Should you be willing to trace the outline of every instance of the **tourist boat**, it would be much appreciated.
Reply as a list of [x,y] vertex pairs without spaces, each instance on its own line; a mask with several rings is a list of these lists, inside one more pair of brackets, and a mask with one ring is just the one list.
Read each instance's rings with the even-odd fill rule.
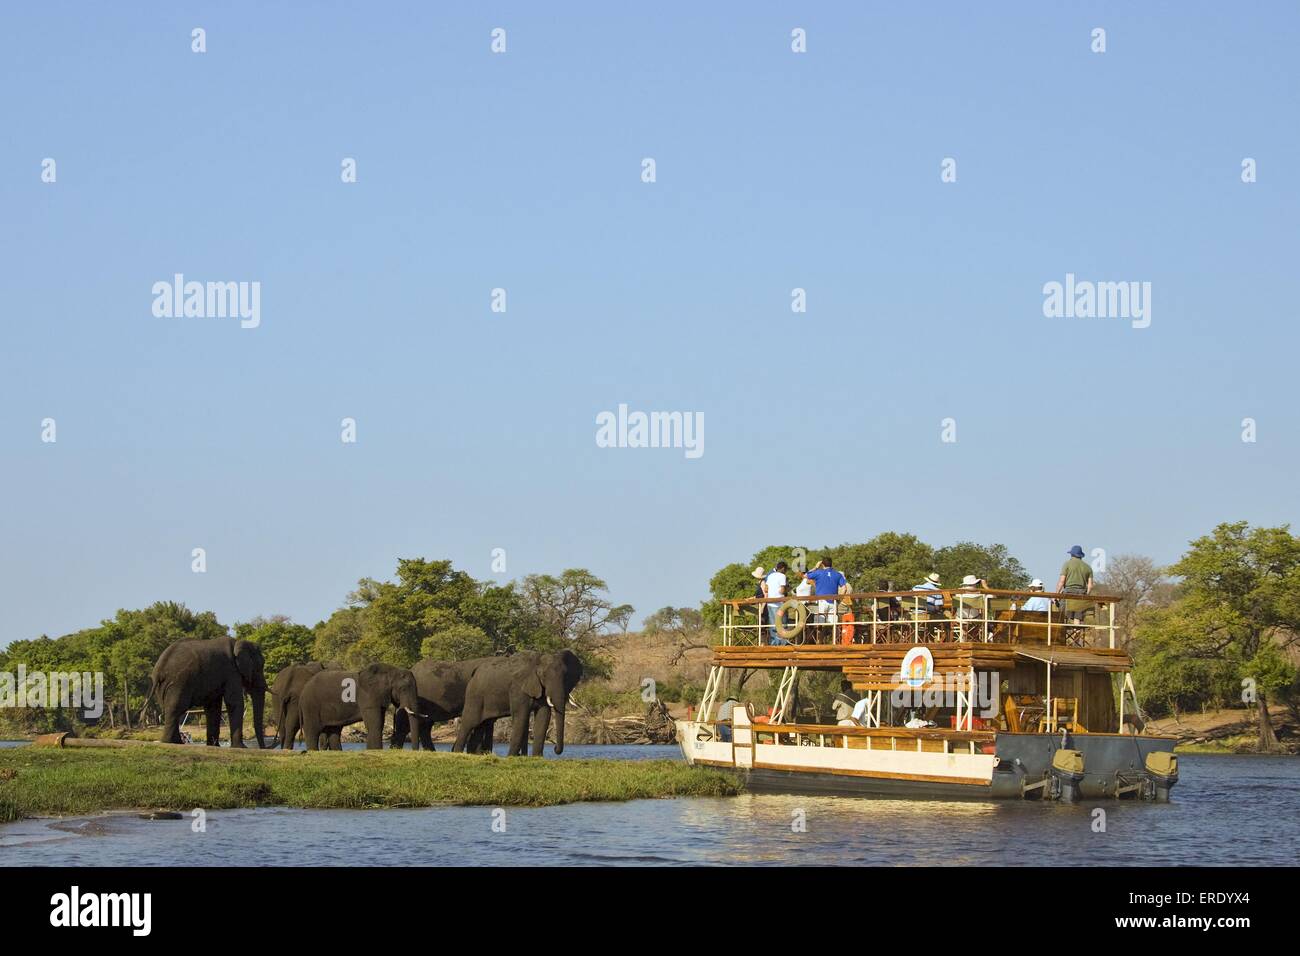
[[[688,763],[723,768],[742,774],[751,790],[938,798],[1079,800],[1128,798],[1167,801],[1178,776],[1173,737],[1144,734],[1127,652],[1115,646],[1115,597],[989,589],[848,593],[831,603],[816,598],[744,599],[723,602],[722,642],[715,649],[699,710],[677,723],[678,741]],[[841,720],[809,714],[798,707],[801,674],[836,673],[853,688],[854,714]],[[733,702],[730,721],[718,719],[719,709],[740,671],[778,671],[771,708]],[[772,627],[759,623],[764,604],[777,604],[783,645],[770,643]],[[1021,609],[1029,598],[1048,598],[1045,612]]]

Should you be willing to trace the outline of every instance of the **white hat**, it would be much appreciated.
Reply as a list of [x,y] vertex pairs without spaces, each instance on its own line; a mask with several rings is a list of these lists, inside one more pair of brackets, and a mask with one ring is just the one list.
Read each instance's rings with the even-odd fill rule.
[[761,579],[765,576],[765,572],[763,566],[758,566],[751,572],[751,576],[757,579]]
[[1035,578],[1031,582],[1029,586],[1031,590],[1034,589],[1042,589],[1044,586],[1043,580]]
[[964,587],[975,586],[980,584],[980,579],[976,576],[972,574],[968,574],[963,578],[962,585]]
[[939,584],[940,582],[940,575],[936,572],[932,572],[927,575],[926,580],[932,582],[930,583]]

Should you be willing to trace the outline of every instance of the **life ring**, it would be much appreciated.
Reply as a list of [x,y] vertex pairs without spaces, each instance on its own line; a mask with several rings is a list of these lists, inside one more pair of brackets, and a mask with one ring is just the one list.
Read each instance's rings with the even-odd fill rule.
[[[787,640],[802,634],[805,628],[808,614],[805,602],[788,599],[777,607],[775,615],[775,629],[778,636]],[[787,626],[784,619],[784,615],[789,610],[794,610],[795,622],[791,625]]]

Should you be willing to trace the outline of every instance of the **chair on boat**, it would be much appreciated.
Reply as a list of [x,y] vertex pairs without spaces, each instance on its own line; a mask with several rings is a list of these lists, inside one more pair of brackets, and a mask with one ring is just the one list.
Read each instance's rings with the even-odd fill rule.
[[1079,698],[1052,698],[1050,709],[1039,720],[1039,732],[1049,732],[1054,733],[1063,728],[1079,733],[1086,732],[1086,728],[1078,720]]

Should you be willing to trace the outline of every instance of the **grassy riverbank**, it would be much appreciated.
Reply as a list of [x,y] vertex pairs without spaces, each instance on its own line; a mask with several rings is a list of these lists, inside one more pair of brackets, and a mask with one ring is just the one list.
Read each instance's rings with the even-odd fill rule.
[[489,757],[407,751],[339,752],[257,754],[196,747],[189,749],[141,746],[118,749],[65,749],[26,747],[0,751],[0,823],[26,816],[79,814],[115,809],[222,809],[267,806],[358,809],[448,805],[541,806],[583,801],[609,801],[686,796],[727,796],[738,792],[738,783],[721,773],[672,761],[570,760]]

